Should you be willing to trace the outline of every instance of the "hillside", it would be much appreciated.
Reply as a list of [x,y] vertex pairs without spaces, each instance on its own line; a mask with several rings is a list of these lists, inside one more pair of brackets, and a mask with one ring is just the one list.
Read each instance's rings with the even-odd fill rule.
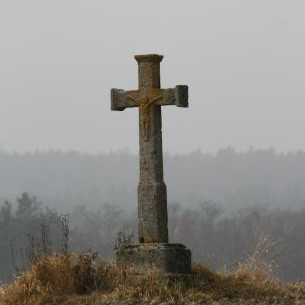
[[86,254],[60,254],[48,256],[37,261],[26,273],[19,275],[13,283],[0,289],[0,305],[9,305],[23,304],[32,305],[98,305],[115,304],[119,305],[144,304],[208,304],[219,305],[240,304],[244,305],[257,304],[296,305],[305,303],[305,284],[301,283],[295,284],[288,284],[282,283],[271,277],[266,266],[249,260],[241,265],[233,272],[229,274],[220,274],[213,272],[198,264],[193,265],[193,275],[182,278],[168,275],[163,275],[154,270],[148,270],[144,276],[137,275],[131,268],[119,268],[112,263],[102,260],[95,254]]

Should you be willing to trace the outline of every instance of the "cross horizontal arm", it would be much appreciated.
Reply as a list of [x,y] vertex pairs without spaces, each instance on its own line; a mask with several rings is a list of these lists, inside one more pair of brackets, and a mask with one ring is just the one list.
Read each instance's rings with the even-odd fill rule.
[[159,102],[156,102],[156,105],[175,105],[178,107],[184,107],[184,108],[188,107],[188,86],[184,85],[179,85],[174,88],[166,89],[162,89],[163,97]]
[[175,105],[178,107],[188,107],[188,86],[183,85],[179,85],[174,88],[166,89],[152,89],[147,93],[140,92],[136,90],[132,91],[127,91],[120,89],[111,89],[111,110],[120,111],[124,110],[125,108],[138,107],[142,105],[154,105],[158,106],[171,105]]
[[111,110],[118,111],[123,111],[125,108],[136,107],[140,104],[134,99],[130,97],[132,96],[129,94],[135,93],[135,95],[137,91],[127,91],[120,89],[111,89]]

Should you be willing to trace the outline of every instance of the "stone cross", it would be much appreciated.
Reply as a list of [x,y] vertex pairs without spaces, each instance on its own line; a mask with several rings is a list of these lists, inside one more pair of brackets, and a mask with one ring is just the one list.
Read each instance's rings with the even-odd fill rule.
[[188,107],[188,87],[184,85],[180,85],[170,89],[160,89],[160,66],[163,56],[154,54],[148,55],[136,55],[135,58],[138,63],[138,90],[127,91],[119,89],[111,89],[111,110],[123,111],[126,108],[135,107],[139,108],[140,175],[140,181],[138,187],[138,234],[140,243],[168,243],[167,195],[166,188],[163,177],[162,127],[161,114],[161,106],[170,105],[175,105],[179,107]]

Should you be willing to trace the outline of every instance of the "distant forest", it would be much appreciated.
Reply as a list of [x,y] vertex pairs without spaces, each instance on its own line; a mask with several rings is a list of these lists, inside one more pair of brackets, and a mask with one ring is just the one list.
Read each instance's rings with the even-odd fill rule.
[[[212,201],[227,208],[243,207],[255,204],[262,204],[275,207],[292,208],[302,207],[305,203],[305,152],[301,152],[285,154],[276,154],[274,150],[250,150],[239,154],[229,147],[221,150],[215,155],[204,153],[199,151],[180,155],[173,155],[165,154],[164,159],[165,181],[168,188],[168,201],[172,203],[176,202],[184,206],[193,206],[204,201]],[[137,201],[138,165],[138,156],[126,152],[92,155],[73,152],[53,152],[43,153],[39,152],[23,154],[0,152],[0,200],[13,200],[24,191],[37,196],[48,206],[69,211],[71,207],[81,205],[96,208],[105,203],[114,204],[128,210],[135,207]]]
[[[244,153],[238,153],[229,147],[214,155],[198,152],[182,155],[165,155],[165,178],[168,188],[170,238],[172,242],[182,242],[192,249],[194,260],[202,262],[218,270],[231,269],[254,253],[257,261],[261,260],[283,280],[305,280],[305,153],[277,154],[272,150],[250,150]],[[72,152],[68,153],[52,152],[47,153],[13,154],[0,152],[0,281],[5,281],[11,278],[13,271],[25,269],[29,250],[38,240],[45,223],[50,235],[50,248],[60,249],[62,244],[61,222],[58,217],[61,213],[68,213],[70,230],[69,243],[71,250],[89,250],[98,251],[105,257],[111,258],[118,234],[122,232],[127,236],[132,235],[136,240],[137,228],[136,209],[137,205],[136,190],[138,179],[138,157],[126,152],[109,154],[91,155]]]

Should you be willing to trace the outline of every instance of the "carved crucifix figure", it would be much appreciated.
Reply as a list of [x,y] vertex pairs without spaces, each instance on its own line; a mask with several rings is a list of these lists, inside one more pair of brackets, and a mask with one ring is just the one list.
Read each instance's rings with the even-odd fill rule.
[[139,86],[139,90],[128,91],[117,89],[111,89],[111,109],[119,111],[132,107],[139,107],[139,124],[140,158],[140,181],[138,187],[138,233],[140,243],[168,243],[167,213],[167,197],[166,186],[163,179],[162,129],[161,112],[161,106],[170,105],[175,105],[179,107],[188,107],[188,87],[183,85],[177,86],[171,89],[160,89],[160,66],[163,56],[153,54],[151,55],[140,55],[134,56],[138,63]]

